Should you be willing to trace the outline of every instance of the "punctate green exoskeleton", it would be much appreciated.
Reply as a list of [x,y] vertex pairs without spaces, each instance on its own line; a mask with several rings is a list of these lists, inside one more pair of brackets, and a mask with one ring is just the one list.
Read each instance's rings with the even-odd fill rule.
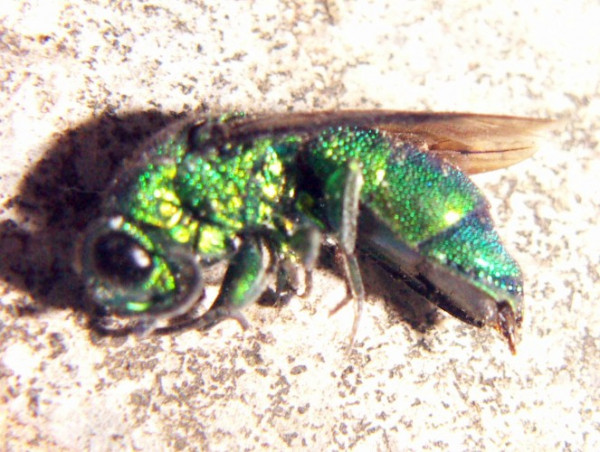
[[[502,332],[514,353],[517,329],[523,317],[523,285],[520,267],[506,251],[494,229],[485,198],[466,175],[508,166],[530,156],[535,151],[537,131],[548,125],[549,121],[514,117],[451,113],[443,114],[384,111],[346,111],[251,117],[238,113],[208,119],[183,121],[161,132],[123,167],[105,197],[101,217],[89,227],[82,238],[79,267],[92,299],[109,313],[137,320],[130,329],[145,334],[189,328],[206,329],[229,317],[246,324],[240,310],[270,290],[285,298],[310,287],[310,274],[324,238],[334,242],[340,251],[350,296],[356,302],[355,333],[365,292],[357,255],[364,252],[408,281],[410,287],[456,317],[475,326],[491,326]],[[203,293],[202,275],[214,264],[228,264],[217,298],[204,313],[195,314]]]

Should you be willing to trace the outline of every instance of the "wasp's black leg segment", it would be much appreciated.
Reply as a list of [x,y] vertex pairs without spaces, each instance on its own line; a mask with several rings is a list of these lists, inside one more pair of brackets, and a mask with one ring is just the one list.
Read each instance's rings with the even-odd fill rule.
[[312,226],[307,230],[306,237],[306,242],[308,245],[306,248],[306,252],[303,259],[304,267],[304,293],[300,296],[304,297],[308,297],[312,291],[313,286],[312,283],[312,274],[318,258],[322,240],[322,234],[316,227]]
[[281,260],[277,270],[277,274],[275,294],[277,298],[276,303],[278,305],[284,305],[288,303],[292,297],[298,293],[300,283],[299,282],[299,272],[298,265],[288,259]]
[[136,325],[132,327],[132,333],[141,338],[145,338],[151,335],[157,329],[158,323],[157,319],[149,318],[151,317],[147,317],[140,320]]
[[300,295],[300,297],[305,298],[309,297],[312,292],[313,288],[313,269],[311,268],[309,269],[305,269],[305,288],[304,292]]
[[[330,205],[331,220],[337,230],[337,241],[342,254],[344,269],[350,294],[332,310],[331,314],[335,313],[353,299],[355,300],[355,316],[351,332],[350,348],[353,344],[362,312],[365,295],[364,287],[355,251],[360,203],[360,195],[363,183],[362,173],[359,163],[353,160],[348,165],[343,174],[334,174],[328,181],[328,200],[333,201],[334,205]],[[341,182],[342,191],[336,188],[336,182],[340,187],[339,182]],[[343,180],[339,180],[343,175]]]
[[300,229],[294,233],[290,240],[291,248],[288,252],[290,254],[284,254],[277,267],[277,277],[276,292],[281,302],[285,304],[294,295],[306,298],[312,289],[312,272],[317,260],[321,244],[321,233],[312,225]]
[[[304,298],[308,296],[312,289],[312,272],[316,264],[321,246],[322,240],[322,234],[315,225],[308,220],[299,220],[303,223],[297,231],[292,236],[290,242],[293,249],[294,258],[294,262],[298,262],[302,265],[295,264],[296,269],[296,273],[295,277],[297,282],[295,290],[296,295]],[[303,289],[300,293],[300,288],[301,284],[298,275],[300,271],[303,271]],[[290,265],[295,265],[291,261]]]
[[96,317],[91,319],[90,324],[92,329],[98,334],[102,336],[119,337],[125,337],[135,332],[138,324],[134,323],[121,327],[113,327],[106,321],[105,317]]

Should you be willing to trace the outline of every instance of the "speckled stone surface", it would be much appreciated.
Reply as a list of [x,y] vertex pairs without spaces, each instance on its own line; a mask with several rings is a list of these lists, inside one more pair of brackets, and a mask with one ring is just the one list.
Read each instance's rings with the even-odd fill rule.
[[[242,2],[61,2],[6,0],[0,7],[0,213],[0,448],[4,450],[252,450],[264,449],[447,450],[600,450],[600,253],[599,202],[600,35],[597,28],[600,6],[595,1],[493,2],[422,2],[416,7],[398,1]],[[438,324],[425,331],[412,327],[373,278],[367,278],[369,297],[353,350],[345,352],[353,313],[351,308],[327,315],[346,294],[343,280],[327,266],[316,271],[314,293],[307,299],[294,299],[286,308],[252,307],[246,312],[253,327],[244,333],[235,322],[225,322],[204,336],[195,332],[161,338],[101,338],[92,332],[82,305],[81,287],[71,267],[76,235],[95,214],[99,194],[121,161],[141,140],[182,112],[236,110],[277,112],[340,108],[464,111],[560,118],[566,122],[538,155],[514,167],[473,178],[488,197],[498,231],[525,271],[526,314],[516,357],[493,331],[481,331],[441,314]]]

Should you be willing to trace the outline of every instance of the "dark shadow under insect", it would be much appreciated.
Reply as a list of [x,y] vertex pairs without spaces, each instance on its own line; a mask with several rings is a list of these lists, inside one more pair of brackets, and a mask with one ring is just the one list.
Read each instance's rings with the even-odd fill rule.
[[92,313],[98,308],[87,303],[81,280],[73,269],[74,248],[79,234],[94,217],[98,215],[103,193],[113,179],[123,160],[133,154],[145,138],[177,119],[175,115],[167,115],[154,111],[144,111],[118,115],[106,113],[61,134],[49,148],[23,177],[17,193],[3,203],[3,209],[10,210],[14,218],[0,222],[0,277],[10,285],[28,294],[35,303],[24,298],[17,302],[14,315],[37,315],[48,308],[72,308],[79,312]]

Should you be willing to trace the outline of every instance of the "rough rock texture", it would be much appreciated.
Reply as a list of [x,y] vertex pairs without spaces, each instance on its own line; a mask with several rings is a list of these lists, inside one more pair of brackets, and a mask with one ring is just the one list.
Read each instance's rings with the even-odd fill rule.
[[[217,450],[298,449],[415,450],[428,449],[598,450],[600,446],[600,255],[599,202],[600,35],[597,28],[600,6],[595,1],[495,2],[458,2],[453,6],[438,2],[358,1],[152,2],[64,2],[5,0],[0,8],[0,197],[0,448],[7,450]],[[488,196],[499,232],[526,274],[526,316],[516,357],[494,332],[478,330],[441,314],[438,324],[424,331],[404,320],[407,309],[390,299],[403,300],[404,292],[379,290],[378,274],[367,275],[369,298],[354,348],[345,352],[353,313],[351,308],[327,315],[346,293],[343,279],[327,264],[316,273],[314,294],[280,309],[256,306],[247,311],[253,328],[243,333],[235,322],[225,322],[205,336],[194,332],[159,339],[100,338],[90,329],[79,284],[71,268],[75,236],[97,212],[98,195],[122,160],[144,138],[182,112],[239,110],[284,112],[343,108],[463,111],[563,118],[564,124],[538,155],[512,168],[473,178]]]

